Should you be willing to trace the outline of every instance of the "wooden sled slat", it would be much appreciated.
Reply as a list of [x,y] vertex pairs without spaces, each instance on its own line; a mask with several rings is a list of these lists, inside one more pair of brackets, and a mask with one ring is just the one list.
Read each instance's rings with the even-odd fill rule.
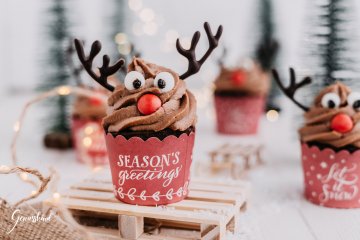
[[[97,239],[106,239],[110,240],[121,239],[149,240],[162,239],[172,240],[189,239],[203,239],[207,240],[218,239],[223,240],[227,231],[234,231],[235,222],[237,218],[246,204],[249,191],[249,183],[242,181],[225,181],[194,179],[190,182],[188,196],[182,201],[164,206],[140,206],[123,203],[117,200],[113,194],[113,186],[109,179],[98,176],[93,176],[93,178],[85,180],[72,186],[61,194],[61,203],[65,205],[72,213],[75,219],[82,225]],[[56,204],[50,199],[44,202],[47,204]]]
[[[233,209],[233,205],[229,203],[215,202],[211,202],[211,205],[209,205],[209,202],[204,201],[184,199],[183,201],[167,205],[169,207],[174,207],[175,209],[192,210],[213,210],[215,206],[219,211],[225,212]],[[95,191],[75,189],[70,189],[64,193],[62,197],[76,198],[80,199],[100,201],[109,202],[113,202],[121,204],[126,204],[118,201],[114,196],[112,192]]]
[[73,209],[87,211],[100,212],[104,213],[122,215],[137,216],[160,219],[198,223],[213,224],[219,224],[220,218],[224,216],[219,216],[215,214],[210,214],[206,216],[200,213],[180,210],[163,211],[154,207],[140,206],[107,202],[96,201],[80,199],[68,198],[63,198],[62,203],[66,205],[69,209]]

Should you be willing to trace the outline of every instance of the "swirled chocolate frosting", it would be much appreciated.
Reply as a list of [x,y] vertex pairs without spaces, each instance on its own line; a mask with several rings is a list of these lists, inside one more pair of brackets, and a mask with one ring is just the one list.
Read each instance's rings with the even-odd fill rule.
[[[109,132],[115,133],[123,131],[160,131],[166,129],[178,130],[183,131],[196,124],[196,101],[192,93],[187,90],[185,81],[179,79],[178,74],[171,70],[145,61],[139,58],[134,58],[128,67],[128,72],[132,71],[136,71],[142,74],[145,79],[145,84],[139,89],[129,90],[123,85],[118,85],[108,100],[108,114],[103,120],[104,128]],[[153,94],[160,98],[161,102],[161,107],[154,112],[148,115],[143,115],[138,109],[137,104],[139,99],[145,94]],[[174,87],[170,90],[166,92],[162,92],[159,88],[154,85],[154,79],[159,72],[168,72],[174,77]]]
[[[255,63],[250,69],[240,68],[235,68],[231,69],[222,67],[219,75],[215,80],[215,92],[240,92],[249,95],[262,96],[267,95],[268,91],[269,91],[270,85],[269,73],[265,72]],[[241,84],[237,84],[232,81],[232,77],[235,72],[240,72],[244,73],[245,80]]]
[[78,96],[75,100],[73,105],[72,112],[73,117],[84,119],[95,120],[100,120],[104,117],[106,116],[106,104],[96,98],[91,98],[83,96]]
[[[336,148],[339,148],[347,146],[351,146],[360,147],[360,126],[359,122],[360,118],[360,114],[348,101],[348,97],[351,92],[350,88],[341,83],[336,83],[322,90],[317,97],[316,97],[312,107],[305,114],[305,125],[299,131],[302,142],[316,142],[330,145]],[[350,117],[353,125],[350,131],[344,133],[340,132],[333,128],[331,122],[337,114],[344,114]],[[334,93],[339,97],[340,101],[337,107],[323,107],[322,100],[327,93]]]

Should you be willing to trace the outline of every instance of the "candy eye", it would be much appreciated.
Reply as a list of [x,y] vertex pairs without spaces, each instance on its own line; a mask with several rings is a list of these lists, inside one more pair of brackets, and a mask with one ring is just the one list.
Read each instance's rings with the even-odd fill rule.
[[340,103],[340,97],[335,93],[328,93],[324,95],[321,100],[321,105],[325,108],[335,108],[339,107]]
[[124,82],[126,89],[131,90],[140,89],[141,87],[145,85],[145,79],[143,75],[139,72],[135,71],[130,71],[126,76]]
[[160,89],[160,90],[162,93],[167,92],[173,89],[175,84],[175,81],[173,75],[168,72],[160,72],[155,78],[154,82],[154,86],[155,86]]
[[360,111],[360,93],[356,92],[352,92],[354,93],[350,93],[347,99],[348,105],[352,107],[353,107],[354,110],[359,111]]

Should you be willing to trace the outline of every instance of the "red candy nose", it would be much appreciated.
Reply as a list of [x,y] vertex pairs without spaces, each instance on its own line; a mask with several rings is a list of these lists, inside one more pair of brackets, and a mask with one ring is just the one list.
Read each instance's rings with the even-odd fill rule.
[[145,95],[141,96],[137,103],[137,107],[141,114],[142,113],[144,115],[148,115],[153,113],[155,112],[161,107],[162,103],[159,97],[153,94],[143,94]]
[[98,98],[93,97],[89,99],[90,105],[95,106],[100,106],[104,104],[103,101],[102,101]]
[[345,133],[351,131],[354,125],[354,124],[350,116],[346,114],[342,113],[338,114],[331,120],[331,129],[338,132],[343,133]]
[[234,85],[239,86],[243,85],[245,83],[246,79],[246,73],[243,71],[234,71],[231,75],[231,80]]

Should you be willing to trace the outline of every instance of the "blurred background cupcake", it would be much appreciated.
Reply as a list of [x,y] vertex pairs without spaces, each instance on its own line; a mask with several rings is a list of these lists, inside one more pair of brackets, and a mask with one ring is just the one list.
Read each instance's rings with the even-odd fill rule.
[[106,115],[106,103],[100,99],[96,98],[91,98],[83,96],[79,96],[75,98],[73,105],[71,123],[71,129],[74,147],[75,147],[77,160],[83,163],[86,163],[92,166],[100,165],[108,163],[107,154],[104,137],[104,132],[102,126],[102,120]]
[[266,99],[270,86],[270,77],[268,73],[263,71],[261,67],[256,63],[249,61],[242,67],[229,69],[221,65],[220,75],[215,79],[215,89],[214,93],[216,114],[217,118],[217,129],[219,133],[232,134],[254,134],[257,132],[259,120],[264,110]]
[[256,134],[258,130],[259,121],[265,110],[270,111],[281,111],[277,102],[278,89],[271,84],[272,80],[271,70],[275,64],[279,49],[279,44],[275,36],[275,27],[273,23],[273,6],[271,1],[266,0],[262,0],[256,3],[258,10],[256,17],[256,27],[251,29],[252,33],[255,30],[258,39],[252,42],[252,53],[248,53],[248,57],[242,64],[238,64],[234,67],[227,67],[225,63],[227,59],[227,53],[231,51],[225,48],[219,62],[220,72],[214,81],[215,87],[214,93],[215,103],[217,131],[224,134]]

